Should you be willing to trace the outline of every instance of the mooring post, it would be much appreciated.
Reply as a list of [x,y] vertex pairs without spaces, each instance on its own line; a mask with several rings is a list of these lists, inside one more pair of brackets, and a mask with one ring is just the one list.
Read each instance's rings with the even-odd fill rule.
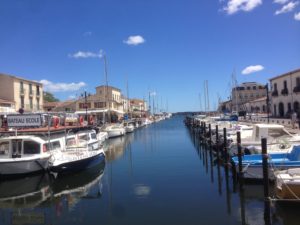
[[207,142],[206,135],[206,122],[204,122],[204,136],[203,134],[204,138],[204,142],[206,143]]
[[271,224],[270,211],[270,206],[269,187],[269,168],[268,163],[267,144],[267,140],[266,138],[262,138],[261,141],[262,154],[263,170],[263,175],[264,193],[264,201],[265,205],[264,212],[264,216],[265,224]]
[[211,124],[209,124],[209,140],[210,152],[211,150],[211,135],[212,137],[211,132]]
[[218,125],[216,125],[216,132],[215,130],[216,134],[216,146],[217,154],[219,154],[219,136],[218,129]]
[[226,165],[228,162],[228,158],[227,153],[228,155],[227,150],[227,131],[225,127],[223,128],[224,142],[224,153],[225,161]]
[[241,135],[239,130],[237,133],[237,143],[238,159],[238,174],[240,178],[243,178],[243,172],[242,159],[242,155],[241,140]]

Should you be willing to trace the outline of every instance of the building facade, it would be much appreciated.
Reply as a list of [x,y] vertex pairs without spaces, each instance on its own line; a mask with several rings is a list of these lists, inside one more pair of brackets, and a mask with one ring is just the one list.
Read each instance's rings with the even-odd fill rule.
[[270,79],[271,90],[271,108],[272,116],[277,117],[286,118],[290,118],[292,112],[296,112],[298,115],[298,119],[300,116],[300,69],[298,69],[275,77]]
[[230,111],[248,111],[245,107],[245,103],[249,102],[262,97],[265,97],[267,93],[265,86],[265,85],[255,82],[246,82],[232,89],[231,97],[232,103],[232,110]]
[[265,97],[267,96],[263,97],[250,101],[246,103],[245,104],[246,111],[250,113],[267,113],[267,97]]
[[43,84],[35,81],[32,81],[18,77],[10,75],[4,74],[0,74],[0,98],[9,102],[13,103],[14,108],[15,112],[22,108],[26,112],[38,112],[43,110]]

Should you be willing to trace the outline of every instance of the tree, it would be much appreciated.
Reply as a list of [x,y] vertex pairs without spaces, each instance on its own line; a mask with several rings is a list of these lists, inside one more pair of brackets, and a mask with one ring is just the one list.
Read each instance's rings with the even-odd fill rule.
[[43,97],[44,101],[49,102],[56,102],[61,101],[59,99],[55,98],[53,94],[49,92],[44,91]]

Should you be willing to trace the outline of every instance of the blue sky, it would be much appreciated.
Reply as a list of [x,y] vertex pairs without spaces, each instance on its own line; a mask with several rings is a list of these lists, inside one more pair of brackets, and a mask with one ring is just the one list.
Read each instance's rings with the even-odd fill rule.
[[296,0],[200,0],[150,0],[76,0],[0,0],[0,72],[6,73],[44,82],[47,89],[53,92],[55,96],[63,100],[79,95],[85,90],[94,94],[96,86],[104,84],[104,71],[103,54],[108,58],[108,81],[110,85],[120,88],[126,95],[126,82],[128,81],[130,97],[143,98],[148,99],[148,92],[156,92],[156,102],[165,107],[168,100],[169,111],[194,111],[200,109],[199,92],[202,97],[202,109],[204,108],[203,89],[204,81],[208,80],[210,105],[211,109],[216,107],[218,96],[225,101],[229,95],[231,76],[234,70],[238,82],[253,81],[266,83],[269,78],[296,69],[300,67],[300,3]]

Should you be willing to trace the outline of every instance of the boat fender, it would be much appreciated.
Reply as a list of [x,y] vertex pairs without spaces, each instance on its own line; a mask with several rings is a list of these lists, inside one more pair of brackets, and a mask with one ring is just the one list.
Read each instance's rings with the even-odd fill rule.
[[54,128],[58,128],[59,126],[59,119],[60,118],[57,117],[53,118],[53,122]]
[[94,124],[94,118],[91,114],[89,117],[89,124],[92,125]]
[[80,116],[79,118],[79,122],[82,127],[84,121],[83,119],[83,116]]

